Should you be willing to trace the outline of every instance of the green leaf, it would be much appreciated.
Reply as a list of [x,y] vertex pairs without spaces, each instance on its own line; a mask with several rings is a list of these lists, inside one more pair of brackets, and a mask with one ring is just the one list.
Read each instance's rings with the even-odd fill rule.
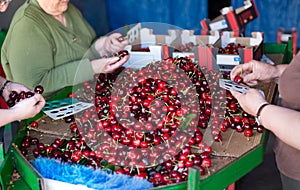
[[187,115],[187,116],[184,121],[179,127],[180,129],[185,130],[186,130],[188,126],[191,121],[196,115],[197,114],[191,114]]
[[102,164],[100,165],[104,167],[108,166],[108,161],[107,161],[103,159],[104,160],[101,160],[100,164]]

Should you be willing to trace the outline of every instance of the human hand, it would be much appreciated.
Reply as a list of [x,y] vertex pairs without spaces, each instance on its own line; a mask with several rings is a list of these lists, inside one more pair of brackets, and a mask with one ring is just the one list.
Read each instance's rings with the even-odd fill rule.
[[258,90],[253,88],[249,88],[245,94],[240,93],[235,91],[230,91],[234,97],[238,100],[238,102],[244,111],[254,116],[256,116],[258,110],[261,105],[267,102],[264,97]]
[[123,65],[123,64],[127,62],[129,58],[129,55],[126,55],[120,59],[119,57],[115,57],[105,58],[98,59],[91,61],[91,65],[94,72],[95,73],[110,73],[112,72]]
[[110,54],[114,54],[114,53],[124,49],[125,46],[128,45],[128,40],[123,37],[122,34],[118,33],[114,33],[108,36],[102,37],[95,42],[95,47],[98,52],[103,56],[104,55],[110,56]]
[[15,92],[19,93],[22,91],[26,91],[24,92],[31,91],[28,88],[23,85],[19,83],[11,82],[9,82],[4,90],[3,89],[3,94],[2,94],[5,100],[7,101],[9,99],[9,95],[11,91],[17,91]]
[[279,77],[279,72],[276,66],[271,65],[266,63],[257,61],[255,60],[251,60],[250,62],[238,65],[233,68],[230,74],[231,80],[235,80],[234,79],[237,75],[241,75],[242,79],[243,77],[243,82],[251,86],[257,85],[259,81],[266,82],[268,82],[273,79]]
[[0,0],[0,12],[5,12],[6,11],[8,7],[10,2],[12,1],[10,0]]
[[20,120],[31,118],[38,114],[44,106],[45,104],[45,100],[42,95],[38,94],[35,94],[35,95],[29,98],[24,99],[20,101],[14,106],[10,108],[10,109],[17,118],[15,119]]

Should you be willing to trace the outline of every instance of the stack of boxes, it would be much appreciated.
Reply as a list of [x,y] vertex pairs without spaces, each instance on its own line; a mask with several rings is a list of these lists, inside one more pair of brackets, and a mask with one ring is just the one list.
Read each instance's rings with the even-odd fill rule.
[[[231,70],[235,65],[247,62],[253,59],[259,60],[263,54],[263,33],[259,32],[253,32],[251,37],[236,37],[235,32],[231,32],[225,31],[221,32],[215,31],[210,31],[209,34],[203,35],[195,35],[193,30],[168,30],[168,34],[154,34],[153,29],[147,28],[142,28],[140,23],[127,32],[130,45],[125,48],[131,54],[129,61],[124,65],[133,68],[140,68],[151,62],[161,60],[168,57],[188,57],[199,64],[200,67],[205,67],[209,69],[225,71]],[[229,43],[234,44],[240,44],[236,54],[221,54],[219,51],[220,48],[225,48]]]
[[212,20],[207,19],[203,19],[200,23],[203,29],[202,30],[202,34],[206,34],[207,32],[212,30],[221,31],[230,31],[234,32],[235,36],[244,35],[245,33],[245,26],[259,16],[254,0],[247,0],[245,1],[244,2],[244,6],[240,7],[235,10],[234,11],[232,7],[226,7],[221,10],[221,15]]

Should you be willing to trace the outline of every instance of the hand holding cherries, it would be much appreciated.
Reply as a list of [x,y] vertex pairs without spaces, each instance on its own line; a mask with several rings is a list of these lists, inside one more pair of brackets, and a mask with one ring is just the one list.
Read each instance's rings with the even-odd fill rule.
[[240,75],[236,75],[238,76],[235,76],[234,81],[235,82],[238,84],[242,84],[243,83],[243,79]]
[[34,92],[30,91],[24,92],[26,91],[21,91],[20,93],[16,92],[18,91],[12,90],[9,95],[9,99],[7,101],[7,105],[10,107],[12,107],[21,100],[26,99],[24,98],[29,98],[35,95],[33,94],[35,93],[42,94],[44,92],[44,88],[40,85],[39,85],[35,87]]
[[118,52],[113,55],[120,58],[118,59],[120,60],[126,56],[130,54],[129,53],[127,50],[122,50]]

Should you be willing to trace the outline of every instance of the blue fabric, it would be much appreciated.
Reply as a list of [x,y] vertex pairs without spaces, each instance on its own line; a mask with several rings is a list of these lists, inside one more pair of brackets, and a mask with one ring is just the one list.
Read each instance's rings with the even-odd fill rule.
[[153,187],[151,183],[146,180],[128,176],[126,175],[109,173],[100,169],[95,170],[91,168],[81,165],[77,165],[63,164],[53,159],[50,159],[41,157],[32,161],[32,164],[37,171],[45,178],[56,180],[73,184],[77,184],[86,185],[87,187],[99,190],[123,190],[127,189],[136,190],[149,189]]
[[199,32],[201,28],[200,24],[200,20],[207,17],[207,0],[179,0],[175,1],[171,0],[138,0],[140,1],[132,0],[115,0],[113,1],[107,1],[108,13],[110,28],[112,30],[114,30],[124,26],[127,24],[134,24],[140,22],[159,22],[171,24],[181,28],[188,29],[192,29]]
[[98,37],[106,34],[109,32],[109,25],[107,15],[107,11],[106,0],[71,0],[71,2],[79,8],[83,15],[89,23],[94,29]]

